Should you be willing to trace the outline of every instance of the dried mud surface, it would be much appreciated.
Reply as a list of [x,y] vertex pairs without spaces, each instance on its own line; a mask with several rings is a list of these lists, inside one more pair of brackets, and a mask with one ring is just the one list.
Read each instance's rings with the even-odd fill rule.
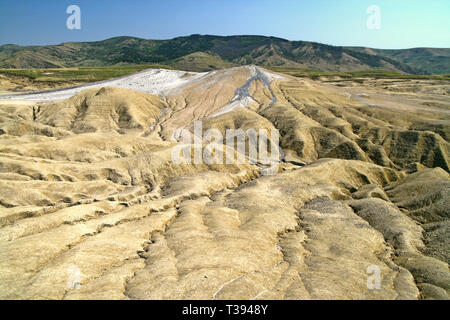
[[[36,96],[0,99],[0,299],[448,299],[450,291],[449,250],[450,179],[449,172],[450,99],[448,83],[434,90],[425,83],[416,85],[428,89],[410,90],[411,86],[338,86],[279,75],[251,66],[199,74],[166,74],[170,82],[151,78],[154,71],[136,80],[136,87],[109,83],[70,94],[59,91],[57,101],[49,95],[36,103]],[[177,164],[172,161],[175,129],[192,129],[195,120],[202,120],[203,130],[215,128],[225,134],[227,129],[279,129],[283,154],[277,175],[261,175],[262,163],[228,164]],[[381,289],[371,290],[367,285],[369,266],[380,268]]]

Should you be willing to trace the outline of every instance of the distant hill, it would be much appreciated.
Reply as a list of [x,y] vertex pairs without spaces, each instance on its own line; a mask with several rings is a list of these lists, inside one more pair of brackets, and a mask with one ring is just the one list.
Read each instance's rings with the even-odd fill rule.
[[103,66],[121,64],[163,64],[191,71],[203,71],[241,65],[252,64],[264,66],[279,66],[314,69],[326,71],[349,71],[373,69],[384,69],[413,74],[437,74],[450,73],[450,49],[433,49],[383,50],[355,47],[339,47],[304,41],[290,41],[280,38],[260,36],[230,36],[226,37],[206,35],[192,35],[185,37],[180,37],[169,40],[149,40],[131,37],[118,37],[96,42],[63,43],[59,45],[39,46],[28,46],[6,45],[0,46],[0,68],[49,68],[87,66]]
[[413,67],[426,71],[432,74],[450,74],[450,49],[430,48],[418,48],[398,50],[392,50],[374,49],[359,47],[349,47],[349,49],[360,52],[390,58]]

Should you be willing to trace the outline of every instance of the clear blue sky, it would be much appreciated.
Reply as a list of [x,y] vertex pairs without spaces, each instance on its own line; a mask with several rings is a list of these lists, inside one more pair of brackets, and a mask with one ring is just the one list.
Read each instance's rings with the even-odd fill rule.
[[[450,47],[450,0],[276,0],[134,0],[0,0],[0,44],[11,43],[25,45],[55,44],[72,41],[94,41],[122,35],[126,35],[152,39],[166,39],[195,33],[221,35],[253,34],[277,36],[291,40],[305,40],[335,45],[364,46],[379,48]],[[66,8],[73,3],[81,7],[81,30],[67,30],[66,25],[67,17]],[[369,16],[366,11],[370,5],[378,5],[381,11],[381,30],[369,30],[365,24]]]

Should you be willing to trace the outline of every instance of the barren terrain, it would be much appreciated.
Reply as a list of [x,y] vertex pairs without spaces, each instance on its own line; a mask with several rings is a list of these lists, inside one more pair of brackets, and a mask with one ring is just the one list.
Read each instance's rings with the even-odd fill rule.
[[[450,130],[450,82],[442,80],[370,80],[363,82],[300,79],[251,66],[200,73],[153,69],[117,79],[66,89],[20,95],[0,96],[0,299],[449,299],[450,289],[450,178],[449,174]],[[193,121],[202,121],[203,131],[214,127],[225,135],[226,129],[279,129],[281,154],[277,175],[262,175],[265,163],[248,161],[244,164],[176,164],[171,157],[177,143],[174,134],[179,127],[193,132]],[[374,267],[380,271],[380,288],[371,288],[367,282]]]

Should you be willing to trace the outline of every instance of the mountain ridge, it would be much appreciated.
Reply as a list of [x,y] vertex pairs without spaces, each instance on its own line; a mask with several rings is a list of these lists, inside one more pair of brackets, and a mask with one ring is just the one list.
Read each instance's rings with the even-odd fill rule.
[[155,40],[126,36],[115,37],[99,41],[85,42],[67,42],[56,45],[40,46],[21,46],[10,44],[0,46],[0,68],[52,68],[90,66],[104,66],[120,64],[132,64],[161,63],[191,71],[205,71],[234,66],[253,64],[264,66],[281,66],[330,71],[351,71],[373,69],[384,69],[413,74],[441,74],[450,73],[450,48],[420,48],[393,50],[356,47],[333,46],[310,41],[290,41],[283,38],[252,35],[231,36],[195,35],[180,37],[167,40]]

